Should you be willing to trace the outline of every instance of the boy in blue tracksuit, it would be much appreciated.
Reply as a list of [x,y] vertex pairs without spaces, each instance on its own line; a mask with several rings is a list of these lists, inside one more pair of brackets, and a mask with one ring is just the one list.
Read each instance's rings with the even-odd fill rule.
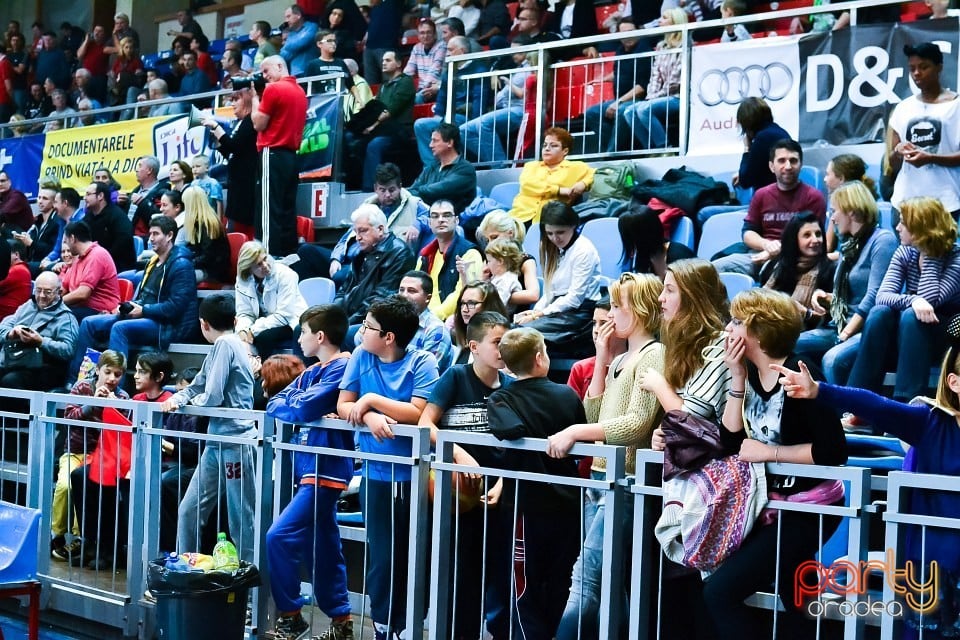
[[[305,563],[312,568],[311,580],[316,604],[332,621],[329,630],[320,637],[326,640],[352,640],[353,634],[345,565],[336,517],[337,501],[353,476],[354,460],[352,455],[336,456],[297,452],[294,456],[294,479],[298,487],[292,499],[267,532],[266,545],[271,577],[271,591],[279,614],[272,638],[299,638],[311,628],[300,612],[304,602],[300,595],[300,563]],[[266,411],[278,420],[297,424],[315,421],[336,412],[339,386],[351,354],[339,351],[349,324],[342,307],[327,304],[309,307],[300,317],[301,331],[299,342],[305,355],[319,360],[269,401]],[[298,429],[290,442],[300,445],[340,449],[351,452],[355,449],[353,431],[309,427]]]

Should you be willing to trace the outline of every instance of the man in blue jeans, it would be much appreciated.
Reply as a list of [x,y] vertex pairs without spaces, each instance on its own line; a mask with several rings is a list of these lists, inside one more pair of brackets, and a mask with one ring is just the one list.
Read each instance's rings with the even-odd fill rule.
[[173,245],[177,230],[175,220],[162,215],[156,215],[150,220],[149,241],[156,254],[147,265],[136,296],[128,305],[123,304],[111,314],[93,315],[85,318],[81,324],[77,349],[70,367],[70,376],[75,377],[88,347],[108,347],[127,357],[130,346],[166,349],[171,342],[186,340],[193,334],[197,324],[197,290],[192,257],[187,247]]
[[[434,156],[430,148],[430,138],[437,125],[445,120],[448,93],[453,92],[452,103],[453,109],[452,122],[457,125],[461,125],[469,119],[481,115],[483,108],[483,79],[464,80],[460,78],[464,75],[487,71],[481,61],[467,60],[455,64],[453,83],[449,83],[446,66],[441,77],[440,86],[433,109],[434,116],[417,119],[414,123],[414,132],[421,161],[425,167],[434,161]],[[470,53],[469,40],[463,36],[454,36],[447,44],[448,55],[462,55]]]
[[[517,67],[499,78],[501,86],[495,98],[493,110],[466,122],[459,127],[465,153],[480,163],[501,162],[508,160],[507,153],[500,136],[508,137],[519,129],[524,113],[524,89],[527,76],[532,72],[527,53],[514,53],[512,57]],[[530,43],[530,38],[517,36],[513,43],[514,47]]]

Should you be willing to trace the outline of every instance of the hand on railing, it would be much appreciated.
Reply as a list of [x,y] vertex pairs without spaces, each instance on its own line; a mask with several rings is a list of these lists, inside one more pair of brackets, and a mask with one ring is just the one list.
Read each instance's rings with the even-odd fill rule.
[[363,423],[369,427],[371,435],[379,442],[382,442],[384,438],[391,439],[395,437],[391,425],[396,424],[397,421],[383,414],[371,411],[363,415]]

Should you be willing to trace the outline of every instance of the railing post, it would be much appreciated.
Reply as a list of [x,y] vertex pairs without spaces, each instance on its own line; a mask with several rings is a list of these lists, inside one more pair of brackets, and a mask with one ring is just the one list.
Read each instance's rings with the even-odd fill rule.
[[261,585],[254,595],[255,634],[257,629],[268,629],[269,607],[263,605],[268,601],[270,592],[269,573],[267,569],[267,552],[266,537],[274,512],[274,484],[286,484],[283,477],[274,477],[271,471],[276,468],[273,444],[277,436],[276,422],[272,416],[262,412],[258,414],[261,421],[258,438],[259,452],[255,466],[257,473],[257,499],[254,513],[259,533],[255,540],[254,557],[261,576]]
[[[429,635],[430,640],[443,640],[451,637],[450,620],[449,613],[452,601],[449,585],[454,584],[450,572],[451,526],[453,518],[452,472],[448,470],[434,469],[434,485],[431,572]],[[442,429],[437,436],[435,462],[453,462],[453,443],[447,440]]]
[[428,547],[427,509],[430,449],[430,430],[426,427],[418,427],[412,438],[412,452],[414,460],[411,470],[410,491],[411,491],[409,529],[410,552],[407,579],[407,609],[405,617],[407,633],[406,638],[422,638],[426,584],[426,558]]
[[618,638],[622,620],[623,568],[625,564],[623,554],[623,540],[626,533],[623,529],[624,515],[626,500],[621,482],[624,478],[626,449],[618,446],[613,455],[606,458],[606,480],[611,482],[611,488],[605,492],[604,524],[599,631],[599,638]]

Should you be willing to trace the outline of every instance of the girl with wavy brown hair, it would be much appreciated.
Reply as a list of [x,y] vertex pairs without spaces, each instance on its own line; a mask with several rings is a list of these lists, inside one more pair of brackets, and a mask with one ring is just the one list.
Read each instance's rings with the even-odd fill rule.
[[668,266],[660,301],[663,315],[661,338],[665,346],[665,362],[670,363],[664,374],[649,370],[640,379],[641,388],[655,393],[665,411],[682,410],[712,421],[718,421],[723,412],[730,375],[722,360],[725,335],[723,331],[727,321],[727,296],[726,289],[713,265],[701,258],[676,261]]

